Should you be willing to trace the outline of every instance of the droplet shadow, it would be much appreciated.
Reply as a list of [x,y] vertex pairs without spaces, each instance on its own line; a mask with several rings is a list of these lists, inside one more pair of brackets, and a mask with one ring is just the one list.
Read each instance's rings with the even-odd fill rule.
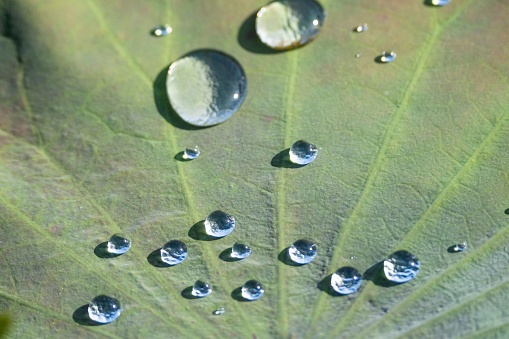
[[289,247],[287,247],[281,251],[278,255],[278,260],[284,264],[289,266],[300,267],[300,266],[304,266],[306,264],[301,264],[297,263],[292,260],[291,259],[288,252],[289,251]]
[[367,269],[364,273],[362,278],[368,281],[372,281],[375,285],[383,287],[391,287],[399,285],[398,283],[388,280],[383,272],[384,264],[384,260],[376,263]]
[[444,6],[438,6],[433,4],[432,0],[425,0],[423,1],[423,5],[424,5],[428,7],[439,8]]
[[503,212],[507,215],[509,215],[509,208],[508,208]]
[[249,15],[246,19],[242,24],[239,30],[237,38],[239,45],[246,50],[253,53],[262,54],[277,54],[285,51],[277,50],[273,49],[263,44],[260,40],[256,32],[256,17],[258,10]]
[[290,148],[287,148],[274,156],[271,161],[271,165],[274,167],[281,168],[300,168],[305,166],[307,165],[304,165],[296,164],[290,161],[290,157],[289,154]]
[[455,244],[454,244],[449,247],[448,246],[447,252],[452,253],[459,253],[464,251],[458,250],[457,246],[459,245]]
[[199,297],[193,295],[192,292],[193,288],[194,287],[190,286],[188,287],[187,287],[181,291],[181,296],[187,299],[193,300],[194,299],[199,299]]
[[105,325],[104,323],[100,323],[90,319],[88,312],[88,304],[85,304],[76,309],[73,313],[72,317],[74,321],[75,322],[81,325],[88,326],[96,326]]
[[382,61],[382,55],[377,56],[374,60],[376,63],[383,64],[388,64],[388,62],[386,62]]
[[103,242],[96,246],[94,250],[94,253],[97,257],[105,259],[112,258],[114,258],[119,256],[122,254],[116,254],[108,252],[107,246],[108,244],[108,242]]
[[231,297],[235,300],[241,302],[248,302],[253,300],[251,300],[245,299],[242,295],[242,287],[239,287],[235,289],[231,292]]
[[237,258],[235,258],[231,257],[232,249],[232,247],[231,247],[224,250],[219,254],[219,258],[224,261],[227,262],[234,262],[242,260],[243,259]]
[[188,159],[184,157],[185,152],[183,151],[182,151],[178,153],[174,156],[174,159],[180,162],[188,162],[194,159]]
[[162,261],[161,256],[161,248],[159,248],[150,253],[147,257],[147,259],[148,263],[157,268],[166,268],[171,267],[174,265],[170,265]]
[[211,241],[220,239],[220,238],[209,236],[205,231],[205,226],[204,224],[205,220],[201,220],[193,225],[190,229],[188,233],[189,237],[195,240],[204,241]]
[[331,278],[332,274],[330,274],[324,278],[319,282],[317,284],[317,288],[322,291],[333,297],[344,297],[345,295],[340,294],[334,291],[331,286]]

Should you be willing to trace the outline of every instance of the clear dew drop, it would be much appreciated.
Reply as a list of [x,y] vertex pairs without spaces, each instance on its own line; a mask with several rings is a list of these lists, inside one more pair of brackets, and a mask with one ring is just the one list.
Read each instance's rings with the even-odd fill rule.
[[276,0],[263,7],[258,11],[256,21],[256,32],[262,43],[273,49],[282,50],[292,49],[304,45],[308,43],[317,37],[324,22],[326,15],[322,6],[316,0]]
[[200,154],[200,148],[197,146],[193,146],[195,147],[189,147],[184,150],[183,158],[187,160],[193,160],[197,158]]
[[225,309],[222,307],[221,307],[217,309],[212,312],[213,315],[221,315],[225,313]]
[[368,30],[368,26],[367,23],[363,23],[365,24],[360,25],[355,28],[355,32],[362,33],[360,32],[364,32]]
[[384,271],[386,278],[390,281],[397,283],[404,283],[409,281],[415,278],[419,272],[420,266],[420,261],[416,256],[409,252],[402,250],[392,253],[388,258],[384,260]]
[[435,6],[444,6],[450,3],[450,0],[431,0],[431,4]]
[[236,223],[234,217],[222,211],[217,210],[211,213],[206,219],[204,223],[205,225],[205,230],[207,234],[213,237],[223,237],[229,234],[234,230]]
[[172,63],[168,71],[166,87],[170,103],[177,114],[187,123],[197,126],[212,126],[223,122],[232,116],[241,106],[246,96],[247,90],[247,81],[244,71],[239,63],[232,57],[220,52],[209,50],[200,50],[191,53]]
[[361,53],[359,53],[355,54],[356,59],[357,58],[360,58],[362,56]]
[[244,259],[251,255],[252,251],[250,247],[244,244],[239,243],[235,243],[232,247],[232,251],[231,256],[233,258],[240,259]]
[[185,260],[188,254],[188,250],[186,245],[182,242],[178,240],[171,240],[166,243],[160,250],[161,256],[161,260],[165,263],[169,265],[176,265],[180,263]]
[[212,291],[212,289],[210,285],[200,280],[197,280],[194,284],[192,288],[191,294],[196,297],[200,297],[200,298],[208,296]]
[[383,51],[381,56],[380,57],[380,61],[384,63],[389,63],[395,60],[396,56],[397,56],[395,52],[391,50],[389,51]]
[[289,153],[290,161],[296,164],[305,165],[310,163],[314,161],[317,156],[318,150],[316,146],[307,142],[303,140],[299,140],[294,143],[291,147]]
[[159,37],[163,37],[168,35],[172,33],[173,29],[172,28],[169,24],[164,24],[166,25],[159,25],[152,29],[151,33],[155,36]]
[[452,251],[455,252],[461,252],[466,250],[467,248],[467,242],[465,241],[462,243],[460,243],[452,246]]
[[109,253],[116,254],[121,254],[125,253],[130,249],[131,245],[131,241],[128,239],[119,234],[114,234],[108,241],[107,246],[107,250]]
[[115,298],[104,295],[99,295],[93,299],[89,304],[88,309],[88,314],[91,320],[100,323],[109,323],[113,321],[119,317],[121,313],[121,306],[119,301]]
[[301,239],[294,242],[289,248],[288,252],[290,259],[296,263],[301,264],[307,264],[314,260],[317,254],[317,246],[312,241]]
[[260,298],[263,295],[264,291],[263,287],[258,281],[254,280],[249,280],[242,286],[241,290],[241,294],[244,299],[249,300],[256,300]]
[[349,294],[356,292],[362,283],[362,276],[360,272],[356,269],[352,267],[342,267],[332,274],[331,279],[331,286],[333,290],[340,294],[344,295]]

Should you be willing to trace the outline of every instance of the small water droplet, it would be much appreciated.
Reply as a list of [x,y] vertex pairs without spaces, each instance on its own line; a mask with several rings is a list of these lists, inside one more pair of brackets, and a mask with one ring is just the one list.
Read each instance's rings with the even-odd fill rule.
[[337,293],[345,295],[350,294],[356,292],[362,283],[362,276],[360,272],[356,269],[352,267],[342,267],[332,274],[331,279],[331,286]]
[[169,265],[176,265],[180,263],[185,260],[188,254],[188,250],[186,245],[182,242],[178,240],[171,240],[166,243],[160,250],[161,256],[161,260],[165,263]]
[[119,317],[121,313],[121,309],[120,302],[115,298],[104,295],[99,295],[93,299],[89,304],[88,309],[88,314],[91,320],[100,323],[109,323],[113,321]]
[[234,217],[220,210],[212,212],[205,221],[205,230],[208,235],[215,237],[223,237],[229,234],[234,230],[236,223]]
[[251,248],[245,244],[235,243],[232,247],[232,251],[231,256],[232,258],[241,259],[247,258],[252,252]]
[[465,240],[463,243],[454,245],[452,247],[452,251],[455,252],[461,252],[466,250],[467,248],[467,243]]
[[131,245],[131,241],[128,239],[119,234],[114,234],[109,240],[107,244],[107,250],[109,253],[116,254],[122,254],[126,252],[130,249]]
[[208,50],[199,50],[191,53],[172,63],[168,71],[166,86],[171,105],[177,114],[187,123],[197,126],[212,126],[223,122],[232,116],[241,106],[246,96],[247,90],[247,81],[244,71],[239,63],[232,57],[220,52]]
[[210,285],[200,280],[197,280],[194,284],[192,288],[191,294],[194,296],[199,297],[205,297],[209,295],[212,291],[212,289]]
[[450,0],[431,0],[431,4],[435,6],[444,6],[450,3]]
[[258,282],[255,280],[249,280],[242,286],[241,290],[241,294],[244,299],[251,300],[256,300],[262,296],[264,292],[263,286]]
[[296,263],[301,264],[305,264],[309,263],[314,260],[317,254],[317,246],[312,241],[301,239],[294,242],[289,249],[288,252],[290,259]]
[[290,161],[296,164],[305,165],[313,162],[316,158],[318,151],[316,146],[307,142],[303,140],[299,140],[294,143],[291,147],[289,153],[290,157]]
[[363,23],[365,24],[360,25],[355,28],[355,31],[361,33],[359,32],[364,32],[368,30],[368,26],[367,23]]
[[360,58],[362,56],[361,53],[359,53],[355,54],[356,59],[357,58]]
[[161,37],[167,36],[168,34],[172,33],[172,27],[168,24],[164,25],[160,25],[153,28],[151,32],[154,36]]
[[324,22],[326,15],[322,6],[314,0],[276,0],[263,7],[258,11],[256,21],[256,32],[262,43],[273,49],[281,50],[292,49],[304,45],[308,43],[317,37]]
[[197,158],[200,154],[200,148],[197,146],[193,146],[195,147],[190,147],[185,149],[184,151],[183,158],[187,160],[192,160]]
[[395,52],[391,50],[392,51],[383,51],[381,56],[380,57],[380,61],[384,63],[389,63],[395,60],[396,56],[397,56]]
[[415,278],[419,272],[420,266],[420,261],[416,256],[409,252],[402,250],[392,253],[388,258],[384,260],[384,271],[386,278],[390,281],[398,283],[402,283],[407,282]]
[[222,307],[218,308],[218,309],[213,311],[212,314],[215,315],[221,315],[225,313],[225,309]]
[[350,259],[352,260],[356,259],[356,256],[351,256]]

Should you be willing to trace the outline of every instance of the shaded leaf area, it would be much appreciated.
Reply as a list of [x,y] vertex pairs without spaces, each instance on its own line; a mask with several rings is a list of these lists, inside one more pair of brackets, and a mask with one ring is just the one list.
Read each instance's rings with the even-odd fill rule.
[[[438,9],[417,1],[321,1],[329,14],[319,39],[295,51],[271,54],[258,43],[252,29],[253,14],[264,1],[111,1],[21,0],[1,2],[0,64],[0,310],[12,319],[7,336],[170,337],[399,337],[411,338],[448,336],[507,337],[509,318],[508,248],[509,164],[506,149],[509,138],[509,85],[507,4],[502,1],[456,1]],[[164,95],[164,71],[174,59],[200,48],[216,48],[232,55],[242,63],[249,81],[248,96],[240,111],[224,124],[204,129],[188,129],[173,115]],[[372,268],[358,294],[336,298],[326,287],[328,276],[341,266],[353,266],[363,273],[396,249],[407,249],[419,257],[423,267],[414,282],[388,287]],[[125,309],[118,320],[105,326],[88,326],[84,306],[99,293],[117,297]],[[194,229],[212,210],[222,209],[237,217],[237,230],[225,238],[206,242]],[[313,263],[303,266],[287,265],[280,253],[300,237],[316,240],[319,255]],[[316,162],[303,167],[286,166],[284,151],[297,139],[309,140],[320,148]],[[188,244],[189,258],[173,268],[155,264],[154,254],[169,239],[180,239]],[[117,231],[129,236],[134,244],[127,254],[109,259],[95,255],[94,250]],[[266,294],[257,302],[240,302],[231,296],[250,278],[263,283]],[[222,260],[223,254],[236,240],[250,245],[254,255],[243,261]],[[215,291],[205,299],[184,299],[183,294],[198,278],[211,284]],[[188,145],[199,145],[203,154],[195,161],[181,162],[174,157]],[[174,33],[164,39],[150,36],[150,28],[168,22]],[[377,64],[374,59],[390,47],[399,55],[392,64]],[[453,254],[446,252],[450,245],[467,240],[467,251]],[[357,35],[351,30],[365,21],[370,31]],[[226,313],[215,317],[211,312],[224,306]]]

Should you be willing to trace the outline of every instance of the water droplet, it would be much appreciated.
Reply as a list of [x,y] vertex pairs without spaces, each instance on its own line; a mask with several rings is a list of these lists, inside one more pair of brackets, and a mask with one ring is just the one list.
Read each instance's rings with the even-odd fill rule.
[[431,4],[435,6],[444,6],[450,3],[450,0],[431,0]]
[[161,256],[161,260],[165,263],[169,265],[175,265],[180,263],[185,260],[188,254],[187,246],[182,242],[178,240],[171,240],[164,245],[160,250]]
[[364,32],[368,30],[368,26],[367,23],[363,23],[365,24],[360,25],[355,28],[355,31],[361,33],[359,32]]
[[187,160],[192,160],[197,158],[200,154],[200,150],[198,146],[193,146],[195,147],[190,147],[185,149],[184,151],[183,158]]
[[244,244],[236,243],[235,243],[232,248],[231,258],[242,259],[244,259],[251,255],[252,251],[250,247]]
[[288,252],[291,260],[299,264],[305,264],[309,263],[314,260],[317,254],[317,246],[311,241],[302,239],[294,242],[289,249]]
[[225,313],[225,309],[222,307],[218,308],[218,309],[213,311],[212,314],[215,315],[221,315]]
[[247,90],[247,81],[244,71],[239,63],[230,56],[220,52],[207,50],[199,50],[191,53],[172,63],[169,68],[166,85],[169,99],[174,110],[185,122],[197,126],[209,126],[221,123],[231,117],[241,106],[246,96]]
[[130,249],[131,244],[130,240],[118,234],[114,234],[109,240],[107,244],[107,250],[109,253],[116,254],[122,254],[126,252]]
[[316,146],[307,142],[303,140],[299,140],[294,143],[291,147],[289,153],[290,157],[290,161],[296,164],[305,165],[313,162],[316,158],[318,151]]
[[164,25],[159,25],[152,29],[151,33],[155,36],[159,37],[163,37],[171,33],[172,33],[172,27],[168,24]]
[[242,286],[241,290],[241,294],[244,299],[251,300],[255,300],[259,298],[263,295],[264,291],[263,287],[260,283],[255,280],[249,280]]
[[359,271],[352,267],[342,267],[332,274],[331,279],[331,286],[337,293],[345,295],[350,294],[356,292],[362,283],[362,276]]
[[396,54],[395,52],[391,50],[392,51],[383,51],[381,56],[380,57],[380,61],[384,63],[389,63],[395,60],[396,56]]
[[113,321],[119,317],[121,313],[121,309],[120,302],[115,298],[104,295],[100,295],[96,297],[89,303],[88,312],[90,319],[96,322],[101,323],[108,323]]
[[398,283],[402,283],[407,282],[415,278],[419,271],[420,267],[420,262],[416,256],[409,252],[402,250],[392,253],[388,258],[384,260],[384,271],[386,278],[390,281]]
[[212,291],[212,289],[210,285],[200,280],[197,280],[194,284],[192,288],[191,294],[194,296],[199,297],[205,297],[209,295]]
[[467,243],[465,240],[463,243],[452,246],[452,251],[455,252],[461,252],[467,249]]
[[256,23],[256,32],[262,43],[274,49],[281,50],[292,49],[306,44],[316,38],[324,22],[326,14],[322,6],[317,2],[313,0],[276,0],[261,8],[257,14]]
[[356,259],[356,256],[351,256],[350,259],[352,260]]
[[215,237],[223,237],[229,234],[234,230],[236,222],[234,217],[224,212],[218,210],[213,212],[209,215],[205,221],[205,230],[208,235]]
[[357,58],[360,58],[362,55],[359,53],[355,54],[356,59]]

